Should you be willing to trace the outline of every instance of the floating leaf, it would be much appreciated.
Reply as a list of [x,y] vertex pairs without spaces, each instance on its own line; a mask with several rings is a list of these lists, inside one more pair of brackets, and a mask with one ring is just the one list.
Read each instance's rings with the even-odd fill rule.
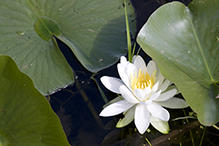
[[[125,15],[124,15],[123,0],[69,0],[53,1],[55,0],[0,0],[0,54],[4,54],[8,55],[14,59],[20,70],[31,77],[37,89],[45,95],[49,94],[74,82],[74,78],[72,70],[58,47],[54,36],[68,45],[75,55],[85,68],[92,72],[97,72],[102,69],[110,66],[115,63],[119,59],[121,55],[125,55],[127,51],[126,46]],[[128,9],[128,14],[132,30],[135,31],[135,17],[134,10],[129,2]]]
[[198,118],[201,123],[205,125],[213,125],[219,121],[219,116],[218,112],[219,106],[219,100],[214,97],[219,93],[218,86],[214,88],[211,86],[219,83],[219,43],[217,39],[219,32],[219,14],[218,16],[219,1],[211,0],[206,1],[200,0],[195,0],[190,3],[188,7],[179,2],[174,2],[164,5],[154,12],[140,31],[137,40],[146,53],[148,53],[153,59],[157,61],[159,67],[163,75],[168,79],[176,84],[188,103],[195,112],[197,112]]
[[68,142],[58,118],[52,110],[49,103],[43,95],[34,87],[33,83],[29,77],[24,74],[20,72],[15,63],[9,56],[0,55],[0,93],[0,145],[5,146],[54,146],[70,146]]

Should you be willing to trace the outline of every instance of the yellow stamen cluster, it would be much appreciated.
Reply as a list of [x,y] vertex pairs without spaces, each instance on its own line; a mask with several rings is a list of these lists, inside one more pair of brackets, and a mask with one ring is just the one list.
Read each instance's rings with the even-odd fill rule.
[[153,72],[151,76],[146,72],[142,72],[140,68],[138,73],[138,75],[136,71],[135,74],[136,75],[132,75],[131,73],[131,86],[133,90],[136,89],[145,89],[146,87],[150,87],[152,90],[153,85],[154,86],[156,78],[155,75],[156,75],[156,71]]

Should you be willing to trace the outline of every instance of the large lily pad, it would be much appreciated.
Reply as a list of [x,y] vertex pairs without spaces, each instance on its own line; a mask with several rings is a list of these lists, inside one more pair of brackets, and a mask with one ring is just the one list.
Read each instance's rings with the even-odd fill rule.
[[70,146],[68,142],[58,118],[52,110],[49,103],[43,95],[34,87],[33,83],[30,78],[26,75],[20,72],[14,61],[8,56],[0,55],[0,93],[0,142],[0,146],[46,146]]
[[[73,72],[58,47],[54,36],[68,45],[75,55],[85,68],[92,72],[96,72],[113,64],[118,60],[121,55],[125,55],[127,51],[126,44],[125,19],[123,5],[123,0],[62,0],[58,1],[52,0],[0,0],[0,53],[8,55],[14,59],[20,70],[31,77],[38,90],[45,95],[51,93],[59,88],[62,88],[74,82]],[[128,8],[129,20],[135,20],[134,10],[129,2]],[[135,30],[135,23],[131,21],[132,30]]]
[[146,53],[148,53],[152,58],[156,60],[161,71],[164,76],[176,84],[188,103],[195,112],[197,112],[198,118],[201,123],[205,125],[212,125],[219,121],[219,116],[218,112],[219,106],[219,100],[217,99],[219,92],[219,88],[217,84],[219,83],[219,44],[218,40],[219,32],[219,14],[218,16],[219,1],[211,0],[195,0],[190,3],[188,7],[179,2],[173,2],[162,6],[152,14],[137,36],[137,40]]

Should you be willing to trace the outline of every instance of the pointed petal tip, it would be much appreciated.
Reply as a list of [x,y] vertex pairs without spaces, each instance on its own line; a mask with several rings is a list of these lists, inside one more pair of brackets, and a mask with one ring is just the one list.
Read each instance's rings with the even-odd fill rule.
[[159,129],[155,128],[156,129],[163,134],[168,134],[170,130],[169,127],[168,128],[164,129],[166,128]]
[[[120,59],[120,63],[118,64],[125,66],[126,67],[127,66],[129,62],[128,62],[126,57],[125,56],[121,56]],[[117,67],[118,67],[118,66],[117,65]]]
[[104,117],[110,117],[112,115],[108,115],[110,114],[105,110],[105,108],[100,112],[99,116]]
[[167,121],[163,121],[153,116],[151,116],[151,125],[160,132],[164,134],[168,134],[170,130],[169,127],[169,125]]
[[146,131],[148,129],[141,131],[139,131],[139,128],[138,131],[142,136]]
[[140,104],[139,103],[136,107],[134,118],[134,122],[140,134],[144,134],[145,132],[148,128],[150,124],[150,117],[151,117],[149,112],[146,107]]
[[160,105],[158,103],[152,102],[151,104],[147,106],[147,108],[151,114],[152,115],[157,118],[163,121],[169,121],[170,117],[170,115],[168,111]]
[[134,117],[135,107],[137,106],[134,106],[132,107],[125,112],[122,114],[124,114],[124,118],[120,119],[117,123],[116,127],[119,128],[123,127],[127,125],[133,121]]
[[157,70],[156,62],[153,60],[151,60],[147,65],[148,72],[150,76],[151,76],[154,71]]
[[104,117],[105,117],[107,116],[103,114],[103,110],[102,110],[99,115],[99,116]]
[[135,97],[131,91],[130,92],[129,88],[124,85],[121,85],[119,89],[119,90],[124,98],[126,100],[131,103],[138,103],[139,102]]
[[162,106],[167,108],[174,109],[178,109],[187,108],[189,106],[187,102],[185,100],[175,97],[172,98],[165,101],[161,101],[155,102]]
[[177,90],[178,89],[173,88],[175,89],[172,89],[168,91],[162,93],[159,98],[156,99],[156,101],[165,101],[170,99],[174,97],[175,94],[176,96]]
[[139,133],[143,135],[147,130],[150,124],[151,123],[147,123],[149,124],[144,127],[146,128],[142,128],[138,127],[140,128],[136,127]]
[[134,104],[130,103],[129,102],[125,100],[121,100],[121,101],[116,102],[112,104],[111,104],[102,110],[100,114],[98,115],[105,117],[114,116],[122,113],[132,107]]
[[104,76],[100,78],[101,81],[104,86],[109,90],[115,93],[116,93],[120,94],[119,87],[122,85],[124,85],[123,81],[121,79],[113,77]]

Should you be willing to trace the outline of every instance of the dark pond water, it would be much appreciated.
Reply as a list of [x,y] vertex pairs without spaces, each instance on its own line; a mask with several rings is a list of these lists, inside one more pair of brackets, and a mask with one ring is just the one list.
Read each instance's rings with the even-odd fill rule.
[[[59,117],[61,121],[69,141],[72,146],[99,146],[103,145],[107,146],[111,145],[120,146],[141,146],[147,145],[146,137],[152,143],[161,146],[198,146],[203,139],[202,146],[216,146],[219,141],[219,132],[214,128],[210,127],[206,128],[202,126],[194,119],[190,119],[187,122],[185,119],[181,120],[171,121],[176,118],[187,116],[192,113],[192,109],[188,108],[184,110],[169,110],[171,115],[170,125],[171,133],[167,135],[163,135],[151,127],[150,128],[151,131],[141,135],[135,130],[135,126],[133,122],[127,126],[119,129],[115,128],[117,122],[121,115],[107,118],[99,117],[99,114],[105,102],[102,97],[95,82],[89,78],[93,75],[83,68],[83,67],[72,53],[67,46],[60,42],[58,42],[61,49],[66,58],[73,69],[77,78],[77,82],[73,85],[59,91],[53,94],[50,101],[52,107]],[[160,6],[167,1],[161,0],[133,0],[133,4],[136,10],[137,20],[137,28],[138,32],[150,15]],[[117,96],[116,95],[107,90],[101,83],[99,79],[105,75],[118,77],[117,68],[115,65],[100,72],[94,76],[99,86],[104,92],[109,101]],[[146,63],[150,59],[144,52],[139,53],[146,59]],[[191,0],[184,0],[183,3],[187,5]]]

